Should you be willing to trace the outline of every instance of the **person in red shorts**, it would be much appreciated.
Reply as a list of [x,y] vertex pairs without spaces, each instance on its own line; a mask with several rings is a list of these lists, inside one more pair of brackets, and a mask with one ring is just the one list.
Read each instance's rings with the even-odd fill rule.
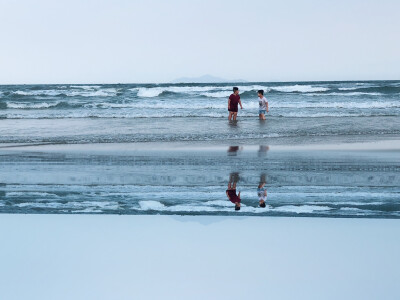
[[231,202],[235,204],[235,211],[241,210],[240,209],[240,205],[241,207],[240,201],[241,203],[240,192],[240,190],[238,194],[236,194],[236,183],[238,180],[238,174],[236,173],[234,173],[230,175],[230,179],[228,185],[228,189],[226,190],[226,194],[228,198]]
[[239,90],[238,87],[233,87],[233,94],[231,94],[228,100],[228,109],[229,113],[228,120],[231,121],[233,117],[233,120],[236,120],[237,116],[238,108],[238,104],[239,104],[241,109],[243,109],[239,94]]

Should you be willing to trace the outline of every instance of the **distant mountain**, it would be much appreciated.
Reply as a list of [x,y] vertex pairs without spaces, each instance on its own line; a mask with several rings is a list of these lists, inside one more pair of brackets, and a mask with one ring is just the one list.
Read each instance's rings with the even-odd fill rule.
[[246,82],[246,81],[241,79],[233,80],[229,80],[217,77],[210,75],[202,75],[204,76],[196,77],[184,77],[173,80],[171,83],[215,83],[234,82]]

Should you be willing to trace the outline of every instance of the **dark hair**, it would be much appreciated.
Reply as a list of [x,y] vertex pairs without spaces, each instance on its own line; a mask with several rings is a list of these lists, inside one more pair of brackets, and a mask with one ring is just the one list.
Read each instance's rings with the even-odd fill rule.
[[262,95],[264,95],[264,90],[258,90],[258,93]]
[[234,92],[239,90],[238,87],[233,87],[233,92]]
[[265,208],[266,206],[265,202],[261,203],[260,202],[260,207]]
[[235,211],[236,211],[240,210],[240,206],[236,206],[235,204]]

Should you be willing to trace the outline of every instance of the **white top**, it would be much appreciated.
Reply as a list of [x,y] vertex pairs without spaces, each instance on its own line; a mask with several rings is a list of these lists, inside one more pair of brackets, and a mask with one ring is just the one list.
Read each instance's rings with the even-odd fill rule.
[[263,188],[258,188],[257,191],[258,196],[259,200],[263,200],[266,201],[267,195],[266,190],[263,186]]
[[267,108],[267,104],[268,102],[266,98],[264,97],[262,98],[258,98],[259,102],[259,110],[266,110]]

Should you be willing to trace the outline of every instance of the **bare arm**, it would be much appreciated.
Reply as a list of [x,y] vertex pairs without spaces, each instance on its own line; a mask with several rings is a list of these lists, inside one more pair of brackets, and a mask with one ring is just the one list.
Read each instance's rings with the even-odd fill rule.
[[242,104],[240,99],[239,98],[239,102],[241,109],[243,109]]
[[267,100],[266,104],[266,108],[268,108],[266,110],[268,114],[269,111],[269,105]]
[[228,98],[228,109],[230,109],[230,104],[231,100],[232,99]]

